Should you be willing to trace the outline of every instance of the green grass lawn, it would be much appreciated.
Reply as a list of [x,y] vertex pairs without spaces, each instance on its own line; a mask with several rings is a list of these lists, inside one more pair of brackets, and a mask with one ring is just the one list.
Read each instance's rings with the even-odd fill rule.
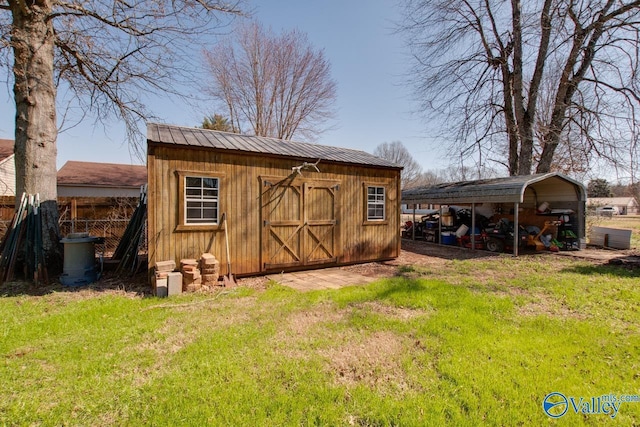
[[622,403],[614,420],[607,414],[576,414],[572,408],[557,421],[544,414],[541,403],[548,393],[559,392],[578,401],[611,393],[640,395],[640,271],[592,264],[554,256],[506,257],[446,262],[434,267],[403,267],[399,277],[377,281],[369,285],[303,294],[274,284],[266,290],[237,289],[217,294],[192,295],[169,299],[143,298],[110,292],[56,292],[41,296],[7,296],[0,298],[0,385],[0,425],[116,425],[325,426],[524,425],[640,425],[640,403]]

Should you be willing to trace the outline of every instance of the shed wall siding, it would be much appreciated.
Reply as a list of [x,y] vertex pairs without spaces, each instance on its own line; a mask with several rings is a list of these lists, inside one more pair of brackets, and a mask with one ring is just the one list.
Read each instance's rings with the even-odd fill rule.
[[[223,227],[217,227],[213,230],[193,231],[178,231],[180,198],[176,171],[187,171],[196,175],[200,172],[220,175],[220,195],[219,208],[220,214],[226,211],[233,273],[241,275],[256,274],[262,271],[262,233],[261,193],[264,187],[261,183],[261,178],[285,177],[290,176],[292,167],[301,165],[299,161],[283,158],[235,154],[221,151],[178,148],[163,145],[149,144],[148,158],[149,196],[148,229],[150,269],[157,261],[174,259],[177,263],[184,258],[197,258],[204,252],[212,252],[221,263],[221,274],[227,274],[227,265]],[[400,247],[399,222],[399,170],[339,165],[320,162],[320,173],[307,169],[294,179],[308,183],[314,180],[326,180],[340,182],[340,188],[336,192],[338,215],[336,247],[337,264],[344,264],[394,258],[398,256]],[[387,187],[387,221],[380,225],[364,225],[364,202],[363,182],[379,183]]]

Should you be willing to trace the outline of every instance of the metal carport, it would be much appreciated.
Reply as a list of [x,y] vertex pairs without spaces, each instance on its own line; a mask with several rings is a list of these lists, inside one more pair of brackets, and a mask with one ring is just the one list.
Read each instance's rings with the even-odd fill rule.
[[[402,203],[413,204],[462,205],[470,205],[472,212],[472,230],[475,230],[475,213],[477,205],[502,203],[513,204],[513,219],[515,230],[519,228],[519,213],[521,208],[536,210],[542,203],[548,203],[551,208],[559,208],[572,209],[576,213],[578,237],[583,239],[585,235],[585,214],[586,192],[584,187],[581,183],[559,173],[548,173],[531,175],[497,178],[441,184],[404,190],[402,194]],[[514,233],[514,255],[518,255],[517,233]]]

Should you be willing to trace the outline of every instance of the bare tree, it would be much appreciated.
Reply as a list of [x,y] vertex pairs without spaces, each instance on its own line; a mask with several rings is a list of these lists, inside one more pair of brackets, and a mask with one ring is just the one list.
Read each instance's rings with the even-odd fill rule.
[[407,149],[401,141],[394,141],[390,143],[385,142],[377,146],[373,153],[374,155],[397,164],[403,166],[401,177],[401,185],[402,189],[410,188],[418,184],[422,172],[422,168]]
[[425,187],[434,185],[442,183],[446,181],[446,180],[441,171],[435,170],[430,171],[425,171],[421,173],[415,182],[415,186],[412,185],[412,187]]
[[7,72],[7,80],[13,79],[16,110],[15,135],[16,191],[18,199],[23,192],[40,195],[44,226],[44,245],[48,266],[54,271],[61,267],[57,221],[56,159],[57,119],[56,97],[60,88],[83,109],[101,119],[114,117],[124,122],[133,141],[139,135],[138,124],[150,115],[144,104],[144,92],[170,90],[180,76],[184,76],[189,67],[176,66],[197,37],[211,33],[222,24],[219,17],[240,13],[235,4],[216,0],[177,1],[159,0],[114,1],[98,0],[0,0],[0,64]]
[[211,85],[208,89],[216,102],[226,110],[233,128],[239,131],[243,129],[256,135],[274,137],[288,140],[298,137],[313,140],[324,131],[323,124],[333,116],[333,107],[336,97],[336,84],[330,75],[330,66],[322,50],[314,50],[303,33],[295,29],[277,36],[257,23],[253,22],[239,27],[235,37],[226,39],[204,53],[212,78]]
[[[415,61],[412,81],[424,110],[446,119],[447,132],[458,141],[453,151],[490,159],[505,166],[511,175],[531,173],[535,166],[536,172],[547,172],[559,166],[566,166],[565,156],[583,161],[593,156],[616,162],[623,156],[628,159],[629,135],[637,133],[638,124],[635,109],[640,101],[638,86],[640,1],[588,0],[577,2],[570,0],[543,0],[534,2],[486,0],[404,0],[404,19],[400,26],[405,33]],[[545,108],[540,107],[543,99],[549,102]]]

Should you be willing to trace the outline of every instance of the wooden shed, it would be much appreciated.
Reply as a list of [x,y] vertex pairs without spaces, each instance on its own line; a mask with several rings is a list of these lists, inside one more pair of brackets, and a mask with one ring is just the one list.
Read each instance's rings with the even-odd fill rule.
[[392,259],[400,254],[400,179],[401,167],[362,151],[200,129],[148,123],[148,210],[149,266],[153,267],[157,261],[197,258],[204,252],[210,252],[220,260],[222,274],[226,274],[225,233],[222,215],[226,213],[232,273],[241,276],[300,269],[306,269]]

